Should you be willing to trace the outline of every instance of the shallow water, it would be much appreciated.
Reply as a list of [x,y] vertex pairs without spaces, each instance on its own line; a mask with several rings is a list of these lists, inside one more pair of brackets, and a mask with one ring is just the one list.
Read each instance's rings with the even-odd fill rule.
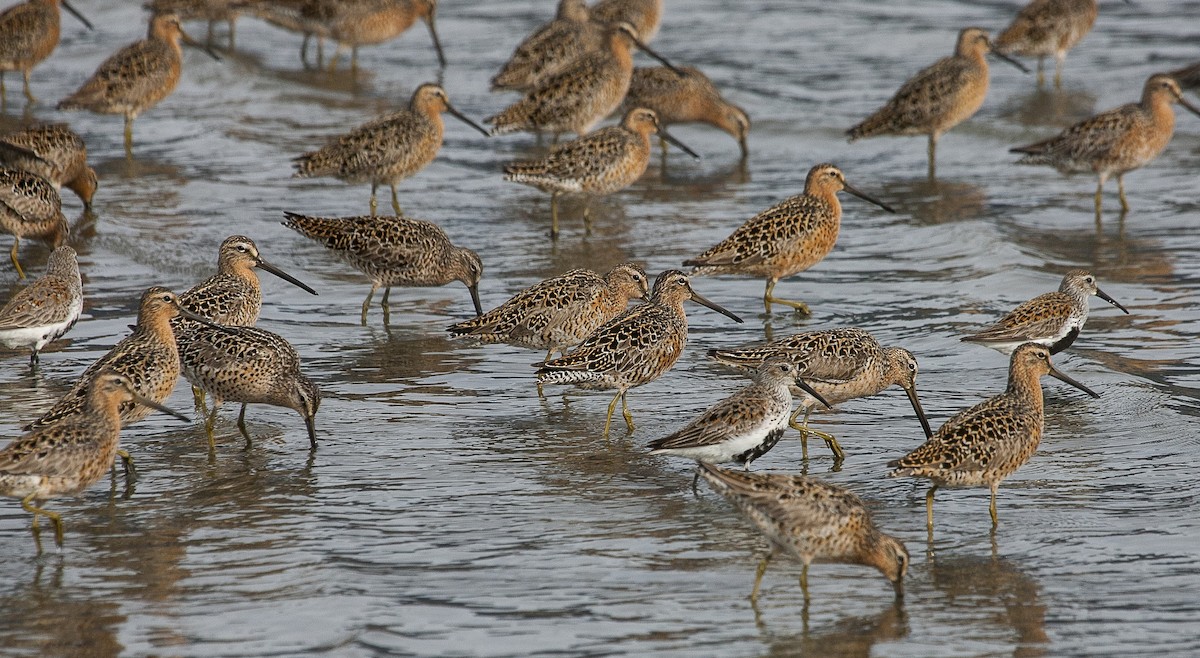
[[[1063,92],[1036,92],[1033,78],[997,61],[984,110],[941,140],[938,184],[926,183],[923,138],[872,139],[848,146],[841,132],[883,102],[903,78],[951,50],[957,29],[972,23],[999,29],[1016,10],[1013,2],[826,3],[670,1],[655,47],[669,58],[703,68],[754,119],[750,160],[740,165],[734,140],[709,128],[682,126],[672,132],[706,157],[694,162],[675,152],[629,189],[593,204],[594,232],[583,234],[579,203],[565,203],[562,236],[550,244],[547,196],[500,179],[502,163],[535,152],[530,136],[485,139],[450,118],[440,158],[399,187],[405,211],[441,224],[457,242],[483,252],[485,307],[569,266],[602,269],[631,258],[659,272],[708,247],[754,213],[802,189],[804,174],[815,162],[837,161],[854,185],[898,207],[894,216],[847,196],[840,243],[827,260],[776,289],[813,306],[812,319],[761,315],[761,280],[698,279],[696,290],[747,318],[743,326],[692,305],[690,345],[672,372],[629,395],[638,429],[607,442],[599,436],[608,395],[556,391],[539,401],[529,366],[540,353],[450,341],[441,330],[472,312],[463,286],[394,290],[388,328],[376,306],[365,328],[357,320],[369,282],[320,247],[279,225],[284,210],[336,215],[366,213],[367,186],[290,179],[290,159],[335,134],[405,102],[415,85],[438,77],[433,50],[421,26],[389,45],[362,49],[359,76],[305,72],[296,57],[300,38],[246,18],[238,23],[238,49],[218,63],[190,50],[178,90],[135,122],[135,159],[122,157],[120,118],[52,111],[112,50],[144,32],[138,3],[76,1],[95,33],[64,15],[62,45],[35,73],[33,119],[69,121],[85,137],[102,180],[94,220],[73,231],[85,278],[86,316],[30,376],[24,355],[5,352],[0,370],[0,433],[13,436],[128,330],[141,289],[158,283],[182,291],[212,272],[218,242],[235,231],[253,236],[268,259],[319,290],[317,298],[265,274],[262,326],[290,339],[323,392],[317,453],[310,455],[301,419],[286,409],[251,407],[252,448],[244,450],[228,404],[210,456],[202,428],[155,415],[123,433],[142,477],[52,504],[67,520],[66,548],[36,557],[26,515],[14,502],[0,506],[0,645],[10,654],[171,655],[752,655],[895,656],[1185,654],[1200,652],[1200,559],[1194,469],[1200,267],[1194,231],[1200,119],[1180,111],[1176,138],[1157,162],[1127,178],[1132,211],[1120,219],[1114,188],[1100,227],[1092,220],[1092,180],[1014,164],[1005,148],[1039,139],[1091,112],[1137,99],[1146,76],[1194,61],[1198,3],[1104,2],[1096,29],[1068,58]],[[884,464],[920,443],[921,430],[900,390],[842,405],[816,422],[839,437],[849,456],[839,473],[818,441],[806,471],[852,488],[871,502],[879,525],[905,540],[913,554],[903,608],[894,607],[889,584],[871,569],[834,564],[811,569],[812,604],[805,615],[794,562],[775,562],[756,612],[746,599],[764,540],[721,498],[705,490],[693,497],[689,463],[645,456],[643,447],[743,384],[738,375],[708,363],[703,352],[806,329],[856,324],[919,356],[921,401],[935,424],[1004,387],[1006,358],[957,339],[1023,300],[1052,289],[1069,267],[1088,267],[1130,316],[1097,301],[1083,337],[1055,362],[1103,395],[1097,401],[1048,379],[1047,432],[1039,453],[1001,488],[999,532],[989,537],[984,489],[939,492],[936,536],[926,543],[922,482],[886,479]],[[438,21],[450,63],[442,79],[458,109],[479,120],[512,99],[487,93],[487,80],[521,36],[550,13],[549,2],[474,3],[445,0]],[[801,470],[799,442],[789,438],[754,465],[756,470]],[[31,244],[21,252],[31,272],[43,268],[47,249]],[[3,269],[0,298],[17,289],[13,273]],[[191,398],[181,385],[169,404],[187,410]],[[67,194],[68,214],[81,220],[80,203]],[[23,120],[10,103],[7,126]],[[10,75],[9,100],[21,100]]]

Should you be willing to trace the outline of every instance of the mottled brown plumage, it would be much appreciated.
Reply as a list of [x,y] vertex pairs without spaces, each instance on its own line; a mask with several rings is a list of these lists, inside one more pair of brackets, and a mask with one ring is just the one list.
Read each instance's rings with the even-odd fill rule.
[[626,22],[631,24],[644,42],[649,43],[656,35],[659,29],[663,10],[663,0],[600,0],[591,7],[589,13],[591,20],[602,23],[611,23]]
[[30,0],[10,7],[0,13],[0,105],[4,102],[6,94],[2,78],[5,71],[21,71],[23,75],[24,93],[29,102],[36,102],[36,98],[32,95],[29,84],[31,70],[54,51],[60,40],[60,19],[59,4],[66,8],[86,26],[92,29],[90,22],[64,0]]
[[493,125],[491,134],[496,135],[519,131],[573,132],[581,136],[592,130],[595,125],[618,108],[628,91],[633,69],[632,49],[635,45],[663,62],[669,64],[640,41],[634,27],[627,23],[617,23],[607,27],[604,46],[581,57],[527,93],[525,97],[483,122]]
[[938,487],[968,487],[989,486],[991,493],[990,512],[993,530],[998,524],[995,499],[999,484],[1033,456],[1043,432],[1044,411],[1040,377],[1049,374],[1097,398],[1094,392],[1055,369],[1051,363],[1049,348],[1029,342],[1017,348],[1011,355],[1007,390],[1003,393],[954,415],[923,444],[902,458],[889,462],[892,477],[907,476],[928,478],[934,484],[926,494],[927,524],[931,531],[933,526],[933,496]]
[[551,193],[551,237],[558,235],[558,197],[564,193],[598,195],[604,195],[623,189],[641,177],[648,165],[651,153],[650,134],[657,133],[694,156],[693,151],[665,132],[654,112],[643,108],[635,108],[627,112],[619,125],[602,128],[579,139],[553,146],[547,155],[540,159],[509,163],[505,168],[506,180],[526,184]]
[[76,91],[58,103],[58,109],[82,109],[101,114],[123,114],[125,121],[125,148],[127,156],[132,154],[132,122],[142,112],[153,107],[171,93],[178,83],[182,65],[181,39],[188,40],[182,29],[178,17],[172,14],[153,16],[150,21],[147,38],[122,48],[102,63],[91,77]]
[[668,270],[658,276],[649,300],[628,310],[595,330],[577,347],[563,357],[535,364],[539,384],[573,384],[585,389],[618,390],[608,408],[604,432],[607,437],[616,403],[621,400],[623,413],[629,432],[635,428],[625,400],[628,390],[655,380],[672,367],[681,354],[687,340],[688,326],[683,307],[684,301],[693,300],[740,322],[737,316],[705,299],[692,290],[688,276],[676,270]]
[[451,104],[444,89],[438,84],[424,83],[413,94],[408,108],[371,121],[337,137],[321,149],[303,154],[295,159],[296,177],[303,178],[322,176],[334,177],[352,184],[371,183],[371,215],[377,213],[376,190],[379,185],[387,185],[391,187],[393,209],[397,215],[401,214],[396,191],[397,183],[421,170],[435,158],[442,145],[444,126],[441,113],[448,112],[487,136],[486,131],[456,110]]
[[[905,392],[927,436],[933,434],[919,401],[915,385],[918,368],[917,360],[910,351],[897,347],[882,347],[871,334],[859,328],[840,328],[799,333],[756,347],[737,349],[712,349],[708,356],[719,362],[746,371],[752,371],[769,358],[784,357],[799,368],[797,374],[830,404],[872,396],[893,385],[901,387]],[[800,397],[800,405],[789,421],[789,425],[801,432],[803,455],[807,459],[807,434],[813,434],[824,439],[839,463],[845,456],[834,436],[808,428],[809,415],[817,400],[796,387],[792,393]],[[802,411],[806,414],[803,424],[797,424],[797,418]]]
[[588,10],[584,0],[560,0],[556,19],[540,27],[519,45],[497,75],[492,78],[491,85],[492,90],[508,90],[526,92],[539,86],[542,82],[570,65],[581,57],[600,48],[604,44],[605,26],[589,20]]
[[57,190],[66,187],[74,192],[84,204],[85,209],[90,209],[98,183],[97,173],[88,165],[86,146],[82,138],[65,123],[40,124],[0,136],[0,166],[21,169],[46,178]]
[[[224,325],[241,326],[251,326],[256,323],[261,309],[262,295],[260,282],[253,269],[261,268],[312,294],[317,294],[314,290],[264,259],[253,240],[243,235],[234,235],[224,239],[218,250],[217,273],[180,295],[181,304],[187,310],[213,322]],[[186,322],[178,321],[177,326]]]
[[228,26],[228,45],[232,49],[235,39],[235,23],[247,0],[152,0],[142,5],[154,15],[174,14],[182,21],[204,20],[207,24],[206,45],[213,46],[214,26],[217,22],[226,22]]
[[807,575],[809,565],[814,562],[838,562],[876,567],[892,584],[898,600],[903,597],[903,580],[909,564],[909,553],[901,541],[878,530],[861,498],[845,488],[802,475],[767,474],[732,471],[701,463],[701,473],[713,488],[736,506],[770,542],[770,551],[759,564],[750,599],[756,601],[763,576],[770,561],[776,554],[786,554],[802,562],[803,568],[800,580],[805,602],[809,599]]
[[770,314],[772,301],[793,308],[806,316],[810,311],[805,303],[777,298],[772,295],[776,283],[781,279],[806,270],[822,260],[831,251],[837,240],[843,213],[836,193],[843,190],[892,212],[891,208],[850,186],[841,170],[832,164],[824,163],[812,167],[807,175],[803,194],[791,197],[761,212],[740,226],[727,238],[695,257],[684,261],[683,265],[694,266],[692,275],[735,274],[766,277],[767,281],[764,297],[765,310]]
[[49,426],[36,429],[18,438],[0,451],[0,495],[21,499],[22,508],[34,515],[32,527],[36,541],[39,537],[38,516],[46,516],[54,524],[56,544],[61,546],[63,541],[63,524],[59,514],[38,507],[44,500],[78,494],[99,480],[109,471],[119,447],[120,417],[119,406],[129,401],[147,405],[186,420],[187,418],[138,395],[126,377],[108,370],[98,374],[89,388],[83,410]]
[[1015,153],[1026,154],[1017,162],[1021,164],[1048,164],[1064,174],[1083,172],[1095,173],[1099,179],[1094,200],[1096,216],[1100,216],[1102,188],[1109,177],[1116,174],[1122,210],[1128,210],[1123,181],[1124,174],[1147,164],[1160,154],[1171,140],[1175,123],[1175,114],[1172,105],[1177,103],[1200,117],[1200,109],[1185,99],[1177,82],[1167,74],[1155,74],[1145,82],[1141,102],[1126,104],[1091,117],[1068,128],[1055,137],[1032,144],[1011,149]]
[[1061,70],[1067,51],[1074,47],[1092,28],[1098,14],[1098,3],[1094,0],[1033,0],[1018,12],[1012,23],[997,36],[994,46],[998,52],[1038,58],[1038,85],[1044,83],[1044,59],[1048,56],[1055,57],[1055,87],[1061,86]]
[[40,350],[46,345],[67,333],[74,325],[80,316],[83,306],[82,284],[75,250],[68,246],[60,246],[50,253],[46,274],[18,292],[0,309],[0,343],[9,348],[27,348],[31,350],[30,365],[34,369],[38,363]]
[[646,274],[641,267],[632,263],[625,263],[612,268],[604,277],[587,269],[576,269],[540,282],[523,290],[496,308],[475,318],[452,325],[448,330],[452,335],[472,338],[487,343],[502,342],[531,348],[548,350],[547,360],[556,352],[565,354],[567,349],[576,345],[597,328],[624,311],[630,299],[642,299],[650,295]]
[[212,406],[205,425],[211,448],[215,447],[213,429],[219,408],[224,401],[241,402],[242,407],[238,420],[238,428],[249,443],[250,439],[244,420],[247,404],[265,404],[290,408],[301,414],[308,430],[311,449],[316,450],[315,418],[320,402],[320,393],[315,384],[301,372],[299,358],[295,350],[286,340],[274,333],[253,327],[214,327],[197,325],[189,340],[179,346],[185,376],[197,387],[212,396]]
[[[928,135],[928,173],[930,178],[934,178],[936,167],[935,151],[938,138],[942,134],[973,115],[983,104],[989,85],[989,72],[986,56],[989,52],[994,52],[986,31],[980,28],[965,28],[959,34],[954,55],[940,60],[919,72],[903,84],[893,97],[880,109],[847,131],[850,141],[880,135]],[[1020,64],[997,53],[1001,57],[1023,69]]]
[[20,279],[26,277],[17,259],[21,238],[39,239],[53,247],[64,245],[69,233],[69,226],[61,210],[61,198],[51,183],[41,176],[21,170],[0,168],[0,231],[14,236],[14,242],[9,256]]
[[624,104],[626,108],[645,107],[655,111],[662,125],[666,126],[681,123],[702,122],[721,129],[738,141],[743,158],[748,155],[747,138],[751,123],[749,117],[743,109],[725,100],[709,78],[695,67],[680,67],[681,74],[666,67],[638,67],[633,70],[631,82]]
[[456,280],[467,285],[477,314],[483,314],[478,294],[478,285],[483,273],[482,261],[477,253],[469,249],[455,246],[441,228],[431,222],[407,217],[371,216],[332,218],[315,217],[285,212],[287,219],[283,224],[320,243],[344,257],[354,267],[372,279],[372,288],[362,306],[362,324],[366,324],[367,311],[374,294],[380,287],[386,288],[382,302],[386,323],[388,297],[392,286],[420,287],[441,286]]

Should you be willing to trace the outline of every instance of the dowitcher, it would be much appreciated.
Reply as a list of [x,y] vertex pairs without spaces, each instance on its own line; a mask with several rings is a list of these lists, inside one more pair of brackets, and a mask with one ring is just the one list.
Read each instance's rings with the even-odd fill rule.
[[1019,346],[1011,355],[1007,391],[954,415],[923,444],[902,458],[889,462],[892,477],[907,476],[928,478],[933,484],[926,494],[927,526],[932,532],[934,492],[940,487],[968,487],[989,486],[991,493],[990,512],[993,530],[997,527],[996,496],[999,484],[1027,461],[1037,449],[1044,427],[1043,399],[1040,378],[1045,375],[1053,376],[1094,397],[1099,395],[1059,371],[1050,362],[1050,350],[1045,346],[1029,343]]
[[509,90],[527,92],[537,87],[546,79],[562,70],[584,55],[602,47],[605,29],[602,24],[590,21],[587,7],[584,0],[560,0],[556,19],[541,27],[519,45],[497,75],[491,79],[491,90]]
[[605,23],[629,22],[645,42],[650,42],[657,33],[660,25],[663,8],[663,0],[600,0],[590,10],[590,16],[593,21]]
[[310,39],[317,37],[317,67],[324,66],[324,39],[330,37],[330,22],[338,11],[339,4],[317,0],[249,0],[240,4],[243,11],[276,26],[289,31],[302,33],[303,37],[300,54],[303,65],[308,68],[307,52]]
[[1095,276],[1086,270],[1075,269],[1067,272],[1063,278],[1058,291],[1043,294],[1021,304],[992,325],[977,333],[963,337],[963,341],[975,342],[1010,355],[1019,345],[1030,342],[1046,346],[1053,356],[1070,346],[1078,336],[1089,315],[1089,297],[1095,295],[1128,314],[1125,307],[1098,288]]
[[123,403],[131,401],[151,407],[187,421],[186,417],[141,396],[134,391],[131,382],[120,374],[107,371],[99,374],[90,385],[84,412],[73,415],[56,424],[34,430],[13,441],[0,452],[0,494],[20,499],[22,507],[33,515],[32,530],[40,548],[38,516],[46,516],[54,524],[56,544],[61,547],[63,542],[63,523],[59,514],[41,508],[42,501],[58,497],[78,494],[103,477],[110,469],[119,446],[120,418],[118,408]]
[[246,2],[242,0],[152,0],[143,6],[154,15],[165,14],[175,14],[181,21],[202,20],[207,22],[207,34],[205,43],[211,47],[213,43],[214,27],[217,22],[226,22],[228,26],[228,44],[231,49],[235,41],[235,23]]
[[30,366],[35,369],[39,360],[39,351],[46,345],[67,333],[79,318],[83,308],[82,284],[75,250],[68,246],[59,246],[49,256],[46,274],[13,296],[0,310],[0,343],[10,348],[27,348],[31,349]]
[[[139,114],[157,104],[173,91],[179,80],[182,64],[181,39],[191,44],[198,45],[183,32],[178,17],[172,14],[152,16],[149,24],[148,37],[123,48],[103,62],[92,76],[75,92],[58,103],[58,109],[82,109],[101,114],[123,114],[125,119],[124,140],[126,155],[132,156],[132,122]],[[209,49],[203,48],[214,60],[220,58]]]
[[617,23],[606,28],[604,46],[581,57],[527,93],[525,97],[484,122],[492,125],[491,134],[496,135],[519,131],[572,132],[582,136],[591,131],[594,126],[618,108],[627,93],[633,70],[632,48],[636,46],[668,66],[672,65],[639,40],[636,30],[629,23]]
[[286,220],[283,224],[320,243],[347,259],[351,265],[372,279],[373,285],[362,306],[361,322],[365,327],[367,312],[374,294],[381,287],[386,288],[381,302],[386,320],[388,297],[392,286],[420,287],[440,286],[458,280],[467,286],[477,315],[483,314],[477,288],[484,269],[479,254],[469,249],[455,246],[441,228],[431,222],[413,218],[390,216],[366,216],[335,218],[314,217],[285,212]]
[[253,240],[243,235],[232,235],[223,241],[218,250],[217,273],[193,287],[180,296],[181,305],[187,310],[213,322],[223,325],[242,326],[252,326],[257,320],[261,309],[262,295],[259,279],[254,272],[254,268],[260,268],[314,295],[317,291],[265,260]]
[[[535,160],[514,162],[505,166],[506,180],[526,184],[551,193],[551,237],[558,237],[558,197],[565,193],[604,195],[623,189],[641,177],[648,165],[651,154],[650,134],[655,133],[694,157],[699,157],[696,153],[667,133],[652,110],[636,108],[627,112],[619,125],[602,128],[576,140],[555,145],[545,157]],[[589,220],[588,210],[585,209],[585,225]]]
[[[173,391],[181,373],[180,359],[175,337],[170,320],[180,315],[203,324],[209,324],[207,320],[184,309],[178,296],[167,288],[155,286],[148,289],[141,296],[136,324],[131,333],[85,370],[70,390],[39,418],[24,428],[29,430],[54,424],[67,416],[80,412],[86,405],[87,393],[95,379],[103,372],[117,373],[128,378],[134,391],[144,398],[160,403],[164,402]],[[147,408],[129,401],[119,404],[121,425],[126,427],[145,418],[151,411]]]
[[1096,0],[1033,0],[1018,12],[1012,23],[997,36],[994,46],[997,52],[1038,58],[1037,78],[1039,86],[1044,83],[1044,61],[1047,56],[1055,57],[1055,87],[1061,87],[1061,70],[1067,51],[1074,47],[1092,28],[1097,16],[1098,9]]
[[646,274],[639,265],[624,262],[602,276],[588,269],[576,269],[540,282],[518,293],[500,306],[477,317],[453,325],[447,329],[453,336],[468,337],[487,343],[502,342],[529,348],[547,350],[547,361],[557,352],[564,354],[596,329],[625,310],[630,299],[644,299],[650,295]]
[[811,314],[805,302],[780,299],[773,296],[773,289],[779,280],[810,268],[822,260],[831,251],[837,240],[842,213],[836,192],[845,191],[891,212],[892,208],[856,189],[848,184],[842,171],[832,164],[824,163],[812,167],[806,177],[804,193],[787,199],[759,213],[736,229],[730,236],[696,257],[682,262],[688,266],[694,266],[693,275],[723,274],[739,274],[765,277],[767,281],[764,296],[765,311],[770,314],[772,302],[788,306],[805,315]]
[[89,29],[93,27],[89,21],[65,0],[29,0],[4,10],[0,15],[0,103],[4,100],[6,93],[3,81],[4,71],[22,71],[24,94],[29,102],[36,102],[36,98],[32,95],[29,84],[31,70],[49,55],[57,47],[60,37],[60,3]]
[[1124,174],[1145,165],[1157,157],[1165,148],[1173,135],[1175,116],[1171,104],[1178,103],[1200,117],[1200,109],[1185,99],[1177,82],[1167,74],[1155,74],[1145,82],[1141,102],[1127,104],[1091,117],[1066,129],[1057,136],[1037,143],[1011,149],[1013,153],[1026,154],[1017,162],[1021,164],[1049,164],[1062,173],[1091,172],[1099,176],[1094,200],[1096,216],[1100,215],[1103,186],[1110,176],[1116,175],[1122,209],[1128,210],[1123,181]]
[[[859,328],[839,328],[795,334],[757,347],[738,349],[712,349],[708,356],[719,362],[746,371],[752,371],[770,358],[785,357],[798,368],[797,374],[822,396],[823,400],[816,399],[797,388],[791,391],[800,398],[800,404],[787,423],[801,433],[803,457],[807,460],[807,437],[811,434],[824,439],[838,462],[844,460],[844,452],[833,435],[808,428],[809,416],[817,401],[824,401],[833,404],[874,395],[895,384],[904,390],[927,437],[932,435],[932,430],[920,404],[915,385],[918,369],[917,360],[911,352],[899,347],[882,347],[871,334]],[[800,412],[805,412],[804,424],[796,424]]]
[[731,471],[701,462],[701,473],[713,488],[737,507],[770,542],[770,550],[759,563],[750,599],[756,602],[763,577],[770,561],[779,554],[789,555],[803,563],[800,582],[806,604],[809,599],[807,576],[809,565],[814,562],[838,562],[875,567],[891,582],[897,599],[903,598],[903,582],[910,560],[908,551],[901,541],[880,531],[875,525],[863,500],[845,488],[803,475],[768,474]]
[[73,191],[83,203],[85,208],[90,210],[98,182],[97,173],[87,163],[86,145],[81,137],[66,124],[41,124],[0,136],[0,165],[27,171],[44,177],[59,191],[64,186]]
[[943,59],[924,69],[903,84],[893,97],[883,107],[847,131],[850,141],[880,135],[928,135],[928,176],[933,179],[936,169],[936,144],[940,135],[972,116],[983,104],[989,86],[989,74],[986,56],[989,51],[1027,72],[1026,68],[1018,62],[994,50],[986,31],[980,28],[966,28],[959,33],[954,55]]
[[321,398],[317,386],[300,371],[300,361],[295,349],[279,335],[253,327],[217,327],[201,326],[192,331],[188,341],[180,343],[179,348],[185,375],[192,385],[212,395],[212,406],[205,425],[211,449],[215,447],[213,429],[219,408],[224,401],[243,403],[236,424],[249,445],[250,437],[245,424],[245,413],[247,404],[266,404],[294,409],[303,417],[309,436],[311,449],[316,450],[315,417]]
[[536,364],[538,384],[574,384],[586,389],[618,390],[607,409],[604,436],[608,435],[614,410],[618,401],[622,402],[622,412],[629,432],[635,428],[626,401],[627,390],[654,381],[673,366],[687,342],[688,326],[683,306],[685,301],[693,300],[740,323],[741,318],[697,294],[691,287],[688,276],[677,270],[667,270],[657,277],[648,302],[634,307],[601,326],[585,338],[581,344],[563,357]]
[[710,407],[678,431],[649,443],[650,455],[664,454],[688,457],[706,463],[737,463],[748,469],[751,463],[773,448],[782,436],[787,425],[793,399],[790,388],[795,385],[818,400],[822,396],[800,378],[798,368],[785,356],[778,356],[765,359],[754,372],[752,383]]
[[738,141],[743,159],[748,155],[747,138],[751,123],[749,117],[743,109],[725,100],[708,77],[694,67],[680,67],[681,74],[665,67],[636,67],[633,72],[630,87],[624,103],[626,108],[643,107],[655,110],[663,126],[680,123],[697,122],[707,123],[724,131]]
[[61,198],[50,182],[38,175],[21,170],[0,168],[0,231],[14,236],[14,242],[10,252],[10,257],[20,279],[24,279],[25,275],[18,260],[18,251],[21,238],[37,238],[55,247],[64,245],[69,233],[69,226],[61,210]]
[[322,148],[295,158],[296,177],[332,176],[352,184],[371,183],[371,215],[377,211],[376,190],[380,184],[391,186],[393,212],[401,214],[396,191],[397,183],[421,170],[433,160],[442,146],[444,126],[441,114],[446,111],[487,136],[487,131],[466,117],[452,106],[444,89],[435,83],[426,83],[416,89],[407,108],[366,123],[338,137]]

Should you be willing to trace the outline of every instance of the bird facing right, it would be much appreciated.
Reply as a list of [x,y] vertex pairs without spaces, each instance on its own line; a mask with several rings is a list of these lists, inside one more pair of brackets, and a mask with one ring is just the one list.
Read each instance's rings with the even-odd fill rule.
[[940,487],[971,487],[988,486],[991,493],[990,512],[993,532],[997,526],[996,496],[1000,483],[1031,458],[1038,446],[1044,429],[1043,395],[1039,378],[1049,375],[1068,383],[1093,397],[1099,397],[1095,392],[1060,372],[1051,364],[1049,348],[1033,343],[1025,343],[1011,354],[1007,391],[954,415],[923,444],[906,455],[889,463],[891,477],[905,476],[927,478],[933,483],[926,495],[927,527],[932,533],[934,492]]

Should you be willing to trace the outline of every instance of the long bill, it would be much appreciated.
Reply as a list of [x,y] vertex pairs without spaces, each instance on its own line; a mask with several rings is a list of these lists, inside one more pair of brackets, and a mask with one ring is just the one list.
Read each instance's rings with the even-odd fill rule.
[[290,283],[306,291],[313,295],[319,294],[312,288],[261,258],[259,258],[256,263],[257,266]]
[[235,334],[238,328],[222,325],[212,321],[189,310],[176,304],[176,309],[180,316],[187,319],[219,331],[229,334]]
[[1066,375],[1052,366],[1050,366],[1049,375],[1059,380],[1069,384],[1094,398],[1098,398],[1101,396],[1081,383]]
[[[1030,73],[1030,69],[1015,59],[993,48],[989,51],[997,57],[1005,61],[1027,74]],[[989,41],[989,47],[993,47]]]
[[691,293],[691,299],[696,302],[728,317],[738,323],[745,323],[742,319],[730,311],[708,300],[692,290]]
[[488,131],[464,115],[448,103],[446,103],[446,111],[458,119],[480,132],[486,137],[490,137],[492,135]]
[[1179,104],[1195,115],[1200,116],[1200,108],[1188,102],[1181,94],[1175,98]]
[[439,62],[440,67],[444,69],[446,66],[446,61],[441,43],[436,30],[436,19],[432,13],[426,21]]
[[857,197],[876,205],[890,213],[895,213],[894,209],[888,205],[860,191],[843,180],[843,189],[847,192]]
[[794,380],[797,386],[822,404],[828,409],[832,409],[832,407],[828,401],[819,393],[800,377],[798,377]]
[[915,387],[904,389],[907,396],[922,426],[927,438],[932,438],[933,432],[917,396],[917,392]]
[[94,30],[94,25],[75,8],[65,0],[61,0],[62,6],[66,9],[90,30]]
[[477,314],[477,317],[482,315],[482,308],[477,285],[468,285],[468,289]]
[[1098,288],[1096,290],[1096,295],[1124,312],[1125,314],[1129,313],[1127,309],[1121,304]]
[[196,40],[186,33],[180,30],[181,39],[185,43],[199,49],[216,61],[222,61],[222,59],[211,47]]
[[661,55],[649,47],[637,37],[630,35],[630,37],[638,48],[660,62],[679,76],[686,76],[684,72],[675,66]]
[[694,158],[700,159],[700,155],[684,144],[666,131],[664,127],[659,126],[657,131],[660,137],[680,149]]
[[163,405],[153,401],[133,392],[132,397],[133,401],[137,403],[165,413],[185,422],[191,422],[190,418]]

